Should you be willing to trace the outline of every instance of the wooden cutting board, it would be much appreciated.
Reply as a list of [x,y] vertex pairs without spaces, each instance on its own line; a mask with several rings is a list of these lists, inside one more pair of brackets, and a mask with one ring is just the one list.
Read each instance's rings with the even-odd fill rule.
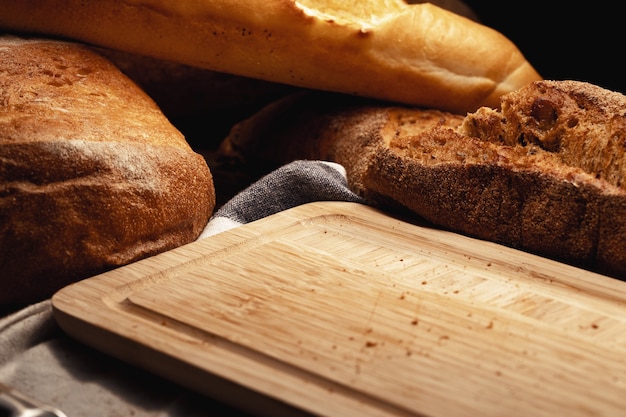
[[264,415],[297,414],[298,410],[325,416],[613,416],[626,414],[626,283],[494,244],[404,222],[365,206],[341,201],[308,204],[83,281],[59,291],[52,300],[59,325],[71,336],[113,355],[203,393]]

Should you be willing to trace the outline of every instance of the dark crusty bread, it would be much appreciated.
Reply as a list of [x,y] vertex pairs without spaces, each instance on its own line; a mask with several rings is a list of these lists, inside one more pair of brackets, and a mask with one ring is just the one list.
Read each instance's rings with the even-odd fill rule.
[[[502,97],[502,112],[487,107],[465,117],[440,111],[401,107],[372,102],[357,102],[336,97],[302,96],[284,100],[235,127],[222,145],[222,152],[244,161],[271,165],[299,158],[330,159],[345,166],[352,189],[376,204],[386,207],[401,205],[437,226],[525,250],[621,278],[626,278],[626,191],[623,180],[624,174],[626,133],[625,96],[585,83],[570,81],[540,81]],[[280,112],[282,105],[290,110]],[[263,144],[255,143],[263,136]],[[261,152],[271,147],[273,152]]]
[[570,81],[545,81],[532,84],[527,88],[509,94],[501,99],[501,113],[488,108],[483,108],[466,118],[462,131],[465,135],[478,137],[490,141],[497,141],[509,146],[537,147],[556,154],[564,164],[579,168],[604,180],[618,187],[622,187],[626,180],[626,96],[620,93],[607,90],[593,84]]
[[204,159],[192,150],[181,133],[168,121],[150,98],[106,59],[85,46],[67,42],[1,36],[0,44],[0,305],[29,303],[46,297],[66,284],[192,241],[200,234],[214,208],[215,196],[211,173]]

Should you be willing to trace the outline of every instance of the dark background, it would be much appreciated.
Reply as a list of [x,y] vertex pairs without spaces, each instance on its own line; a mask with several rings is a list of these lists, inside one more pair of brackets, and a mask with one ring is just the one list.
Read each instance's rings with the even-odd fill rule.
[[613,3],[590,1],[580,3],[568,2],[555,2],[550,0],[514,2],[502,1],[492,2],[467,0],[464,2],[473,9],[482,23],[499,31],[513,41],[542,76],[547,79],[572,79],[591,82],[610,89],[626,93],[626,80],[622,68],[626,24],[626,20],[619,9],[620,2]]

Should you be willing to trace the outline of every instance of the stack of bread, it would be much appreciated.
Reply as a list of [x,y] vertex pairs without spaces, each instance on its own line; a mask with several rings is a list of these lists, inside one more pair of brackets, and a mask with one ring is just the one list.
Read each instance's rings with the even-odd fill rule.
[[[626,278],[626,242],[624,172],[624,96],[588,84],[566,81],[545,82],[514,44],[501,34],[476,22],[463,2],[407,3],[401,0],[340,1],[324,0],[237,2],[231,0],[170,2],[161,0],[84,2],[77,0],[0,0],[0,131],[0,305],[27,303],[45,298],[64,285],[196,240],[221,197],[214,184],[218,170],[190,142],[181,113],[233,112],[227,127],[205,122],[206,138],[225,130],[217,154],[259,174],[294,159],[326,159],[346,166],[351,188],[375,205],[391,211],[401,207],[437,225]],[[151,78],[154,66],[171,69]],[[193,85],[181,95],[180,82]],[[138,69],[136,62],[152,64]]]

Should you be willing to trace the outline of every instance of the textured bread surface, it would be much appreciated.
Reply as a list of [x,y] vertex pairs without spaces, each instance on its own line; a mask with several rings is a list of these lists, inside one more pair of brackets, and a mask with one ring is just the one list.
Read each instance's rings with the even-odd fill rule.
[[156,57],[216,71],[308,88],[338,92],[463,113],[484,106],[497,106],[501,95],[541,78],[514,44],[500,33],[465,17],[428,3],[408,4],[401,0],[346,1],[342,0],[269,0],[261,2],[244,2],[229,0],[196,1],[136,0],[105,0],[90,2],[78,0],[0,0],[0,30],[33,32],[65,37],[113,49]]
[[[394,106],[382,103],[303,95],[283,100],[234,127],[222,145],[221,152],[251,165],[268,166],[300,158],[330,159],[345,166],[351,188],[374,204],[389,208],[404,207],[436,226],[510,246],[621,278],[626,280],[626,188],[623,181],[626,140],[624,96],[586,83],[571,81],[540,81],[502,97],[502,111],[485,107],[465,116],[434,110]],[[273,152],[263,152],[271,144]]]
[[538,83],[534,83],[526,88],[509,94],[502,98],[502,112],[484,108],[467,117],[462,130],[466,135],[478,137],[512,146],[520,145],[525,148],[539,148],[558,155],[560,160],[566,165],[579,168],[618,187],[624,188],[626,177],[626,96],[620,93],[607,90],[592,84],[573,81],[545,81]]
[[0,304],[28,303],[49,296],[63,285],[192,241],[199,235],[214,208],[215,198],[211,173],[203,158],[191,149],[180,132],[166,119],[153,101],[106,59],[84,46],[68,42],[1,36],[0,41],[0,272]]

